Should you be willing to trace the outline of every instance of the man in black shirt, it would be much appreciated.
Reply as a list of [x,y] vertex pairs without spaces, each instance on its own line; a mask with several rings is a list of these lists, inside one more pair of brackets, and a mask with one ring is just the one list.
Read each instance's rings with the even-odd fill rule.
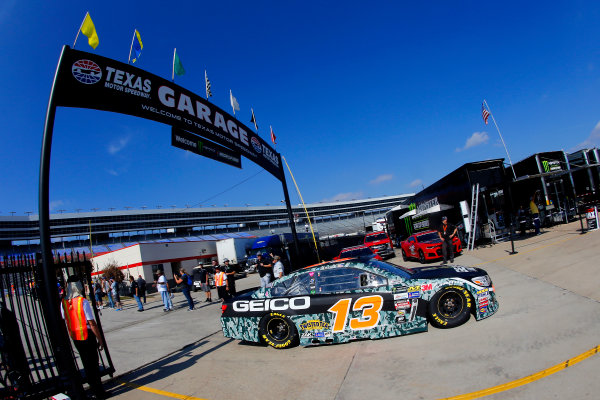
[[199,264],[198,274],[201,284],[201,288],[204,293],[205,291],[206,298],[205,302],[212,302],[211,294],[211,290],[209,282],[209,274],[207,268],[204,268],[202,263]]
[[457,229],[453,224],[448,224],[447,217],[443,215],[442,219],[442,223],[438,231],[439,236],[442,241],[443,262],[442,265],[447,264],[448,256],[450,256],[450,263],[454,263],[454,251],[452,241],[453,237],[457,234]]
[[234,267],[230,265],[230,261],[226,258],[222,261],[224,262],[224,266],[223,266],[225,274],[227,275],[227,280],[229,288],[229,294],[232,298],[236,296],[235,275],[235,269]]
[[143,276],[139,275],[137,281],[139,292],[140,293],[138,297],[143,298],[143,303],[146,304],[146,281],[141,277]]
[[257,253],[257,269],[260,277],[261,283],[261,287],[269,287],[270,285],[272,274],[272,264],[265,260],[263,258],[261,253]]

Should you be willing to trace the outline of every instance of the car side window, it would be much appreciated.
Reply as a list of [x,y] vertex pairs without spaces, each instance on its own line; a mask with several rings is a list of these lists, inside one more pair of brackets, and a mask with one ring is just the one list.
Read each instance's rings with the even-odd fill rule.
[[[275,297],[280,296],[292,296],[309,294],[311,290],[310,288],[311,278],[308,273],[303,273],[282,281],[278,281],[274,282],[271,291],[271,295]],[[314,280],[313,285],[314,287]]]
[[339,292],[360,289],[360,275],[361,271],[351,268],[338,268],[327,270],[315,271],[316,287],[317,293],[322,294]]
[[415,242],[415,238],[411,236],[409,239],[409,242],[414,243]]

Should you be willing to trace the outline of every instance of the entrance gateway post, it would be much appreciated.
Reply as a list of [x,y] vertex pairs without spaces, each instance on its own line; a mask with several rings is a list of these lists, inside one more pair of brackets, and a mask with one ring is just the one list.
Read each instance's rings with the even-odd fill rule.
[[55,93],[59,70],[66,50],[69,46],[64,46],[59,59],[50,95],[47,111],[42,144],[39,178],[39,221],[40,241],[42,256],[41,281],[38,286],[44,299],[41,303],[44,311],[50,343],[56,358],[58,371],[63,385],[74,398],[84,398],[83,386],[70,347],[70,341],[59,310],[59,296],[53,264],[51,249],[50,222],[49,217],[49,180],[50,164],[53,130],[56,111]]

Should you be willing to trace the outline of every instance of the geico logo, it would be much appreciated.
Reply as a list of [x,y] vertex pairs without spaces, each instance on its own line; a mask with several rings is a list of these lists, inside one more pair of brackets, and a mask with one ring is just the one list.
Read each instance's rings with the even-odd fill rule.
[[248,300],[241,300],[233,302],[233,310],[237,312],[250,312],[267,311],[271,310],[276,311],[289,310],[287,309],[296,310],[308,309],[310,306],[310,296],[300,296],[302,297],[286,298],[262,299],[246,301]]

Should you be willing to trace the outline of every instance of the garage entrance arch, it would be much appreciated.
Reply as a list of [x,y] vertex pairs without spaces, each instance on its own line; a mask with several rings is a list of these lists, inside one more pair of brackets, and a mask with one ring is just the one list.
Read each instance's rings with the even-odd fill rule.
[[73,364],[65,345],[69,339],[61,336],[62,319],[59,312],[57,286],[50,283],[55,281],[51,248],[49,213],[49,189],[50,161],[54,121],[57,107],[87,108],[126,114],[163,123],[171,126],[173,131],[185,131],[223,146],[231,151],[228,157],[242,156],[259,165],[282,183],[289,220],[297,252],[298,240],[280,154],[249,128],[225,111],[190,91],[165,79],[141,69],[112,59],[63,46],[55,74],[47,110],[43,136],[39,178],[39,225],[43,267],[42,288],[47,305],[47,319],[51,342],[56,354],[59,367],[67,375],[74,371]]

